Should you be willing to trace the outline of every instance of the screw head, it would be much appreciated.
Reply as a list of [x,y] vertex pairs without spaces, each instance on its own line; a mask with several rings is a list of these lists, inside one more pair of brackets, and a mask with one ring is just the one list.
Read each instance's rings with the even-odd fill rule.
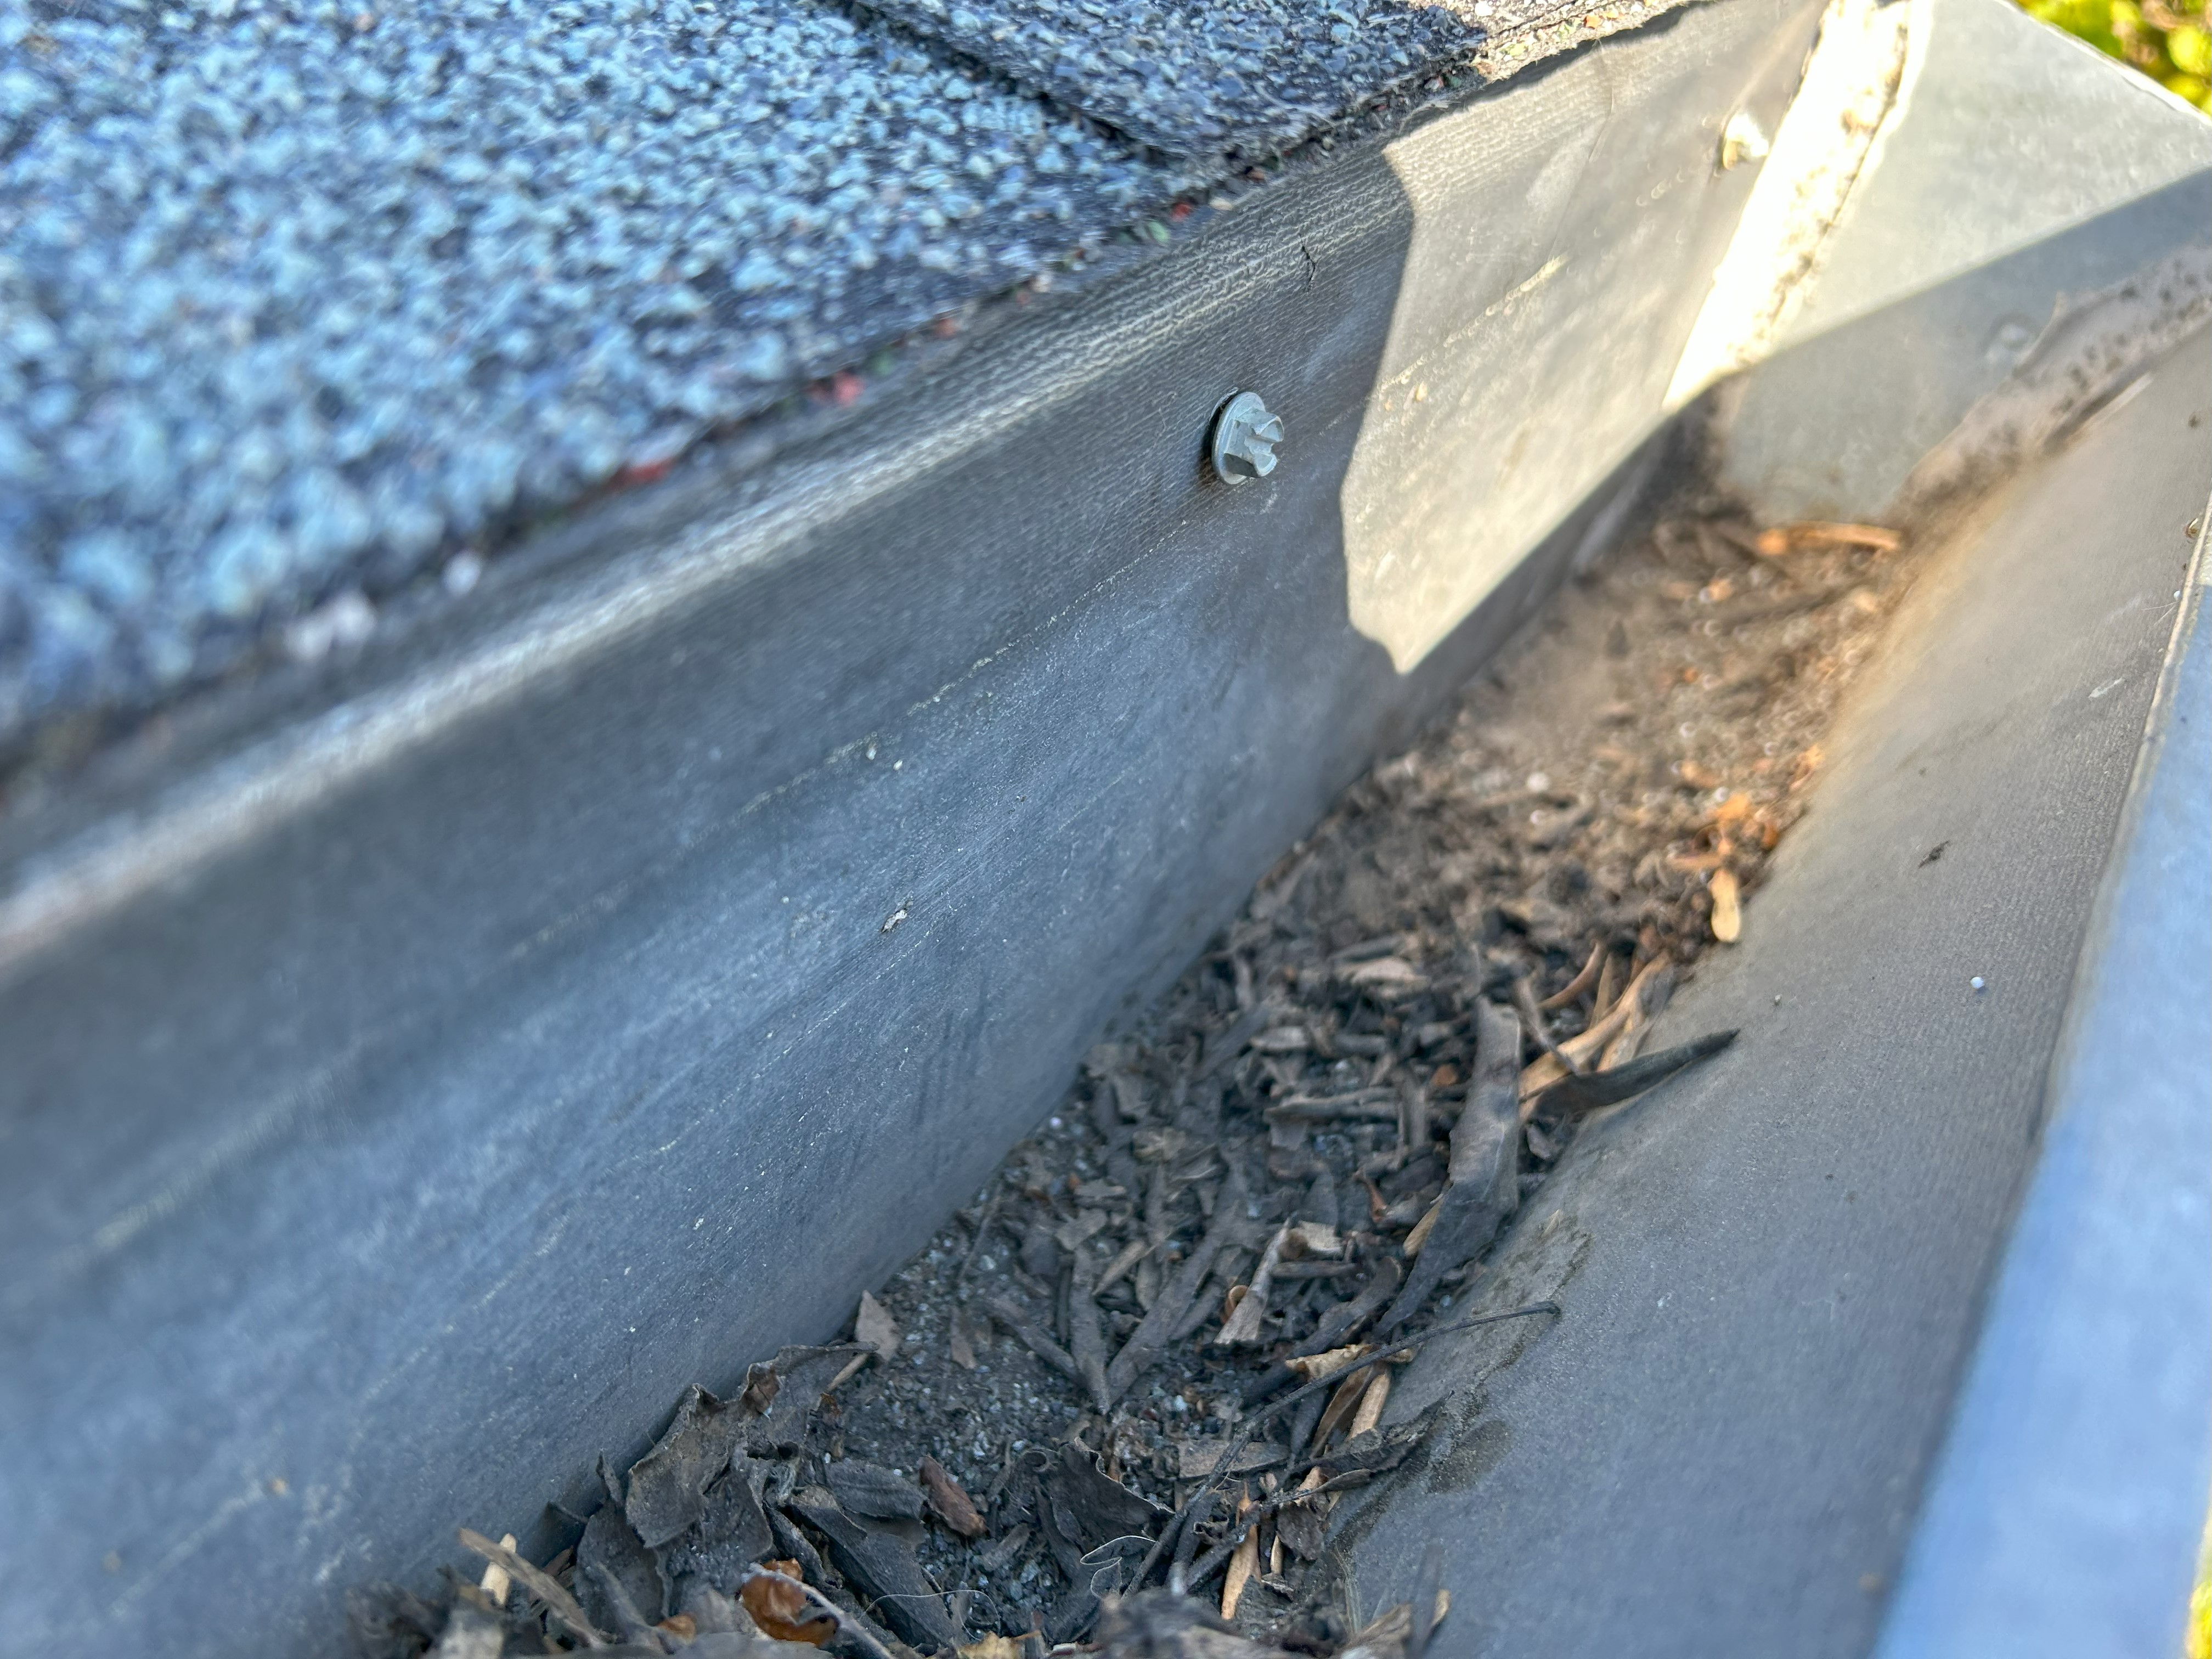
[[1267,410],[1258,393],[1241,392],[1230,398],[1215,415],[1210,448],[1210,459],[1216,474],[1229,483],[1267,477],[1276,467],[1277,459],[1273,446],[1282,441],[1284,434],[1281,420]]

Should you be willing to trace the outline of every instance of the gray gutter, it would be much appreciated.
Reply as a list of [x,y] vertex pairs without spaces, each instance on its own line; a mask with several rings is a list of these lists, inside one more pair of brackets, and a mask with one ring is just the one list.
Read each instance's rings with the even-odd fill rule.
[[[1722,122],[1747,102],[1771,125],[1796,82],[1813,9],[1696,6],[1424,121],[1399,144],[1351,146],[1201,228],[1175,252],[1020,319],[766,465],[705,465],[592,514],[415,632],[337,654],[228,721],[182,716],[143,731],[72,788],[0,823],[0,1483],[19,1542],[1,1599],[12,1637],[52,1652],[215,1656],[248,1627],[268,1654],[321,1652],[349,1583],[430,1579],[459,1521],[517,1531],[541,1559],[568,1540],[550,1503],[588,1506],[590,1451],[636,1455],[686,1382],[726,1389],[763,1352],[832,1330],[856,1291],[902,1261],[1058,1093],[1086,1046],[1176,975],[1334,794],[1427,718],[1563,579],[1595,518],[1632,500],[1668,443],[1662,394],[1750,182],[1713,166]],[[1452,514],[1486,577],[1419,616],[1444,631],[1399,662],[1354,605],[1389,616],[1407,579],[1350,559],[1425,501],[1438,543]],[[1261,391],[1289,431],[1271,477],[1230,487],[1202,464],[1212,411],[1235,390]],[[1443,492],[1510,468],[1514,514]],[[1401,488],[1418,456],[1436,489]]]
[[2005,1257],[1984,1327],[1881,1646],[1881,1659],[1998,1652],[2024,1659],[2179,1654],[2212,1474],[2212,627],[2200,533],[2117,842],[2081,962],[2045,1113],[2040,1158]]

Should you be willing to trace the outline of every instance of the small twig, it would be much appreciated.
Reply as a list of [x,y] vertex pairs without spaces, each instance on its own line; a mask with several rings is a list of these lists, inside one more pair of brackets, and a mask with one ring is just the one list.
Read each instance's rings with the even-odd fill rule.
[[1571,1073],[1580,1074],[1586,1067],[1564,1051],[1550,1033],[1542,1009],[1534,994],[1532,981],[1527,975],[1515,976],[1511,985],[1511,994],[1525,1028],[1544,1051],[1559,1060]]
[[[1215,1468],[1158,1537],[1131,1583],[1129,1594],[1142,1588],[1194,1504],[1207,1498],[1240,1458],[1261,1425],[1287,1407],[1322,1389],[1335,1387],[1349,1371],[1376,1363],[1377,1354],[1362,1353],[1250,1413]],[[1562,1317],[1563,1310],[1556,1301],[1546,1300],[1502,1312],[1478,1316],[1401,1339],[1391,1350],[1410,1349],[1443,1335],[1453,1334],[1494,1322],[1543,1313]]]
[[[1373,1277],[1356,1297],[1338,1304],[1324,1312],[1314,1334],[1293,1349],[1290,1358],[1313,1358],[1351,1339],[1393,1299],[1402,1280],[1402,1271],[1396,1258],[1386,1256],[1376,1261]],[[1244,1389],[1241,1403],[1249,1409],[1299,1375],[1287,1364],[1277,1363]]]
[[510,1549],[465,1526],[458,1530],[459,1540],[463,1547],[505,1571],[511,1578],[523,1585],[544,1605],[550,1613],[589,1648],[599,1649],[612,1645],[611,1640],[595,1627],[572,1595],[558,1581]]
[[1112,1258],[1100,1273],[1093,1296],[1102,1296],[1109,1291],[1164,1241],[1156,1241],[1148,1237],[1140,1237],[1133,1240]]
[[1083,1379],[1079,1365],[1068,1352],[1029,1321],[1015,1306],[1003,1298],[994,1297],[984,1299],[983,1307],[992,1318],[1008,1329],[1039,1358],[1072,1380],[1080,1382]]
[[1108,1401],[1118,1400],[1151,1365],[1177,1332],[1185,1316],[1193,1310],[1207,1274],[1222,1249],[1245,1228],[1246,1189],[1241,1169],[1232,1159],[1218,1197],[1213,1218],[1205,1234],[1105,1370]]
[[[1303,1501],[1334,1494],[1366,1483],[1371,1477],[1371,1472],[1361,1468],[1310,1488],[1284,1491],[1256,1502],[1237,1520],[1232,1528],[1194,1565],[1187,1565],[1178,1593],[1185,1593],[1203,1584],[1224,1566],[1239,1542],[1260,1522]],[[1205,1517],[1197,1517],[1185,1534],[1185,1543],[1194,1539]],[[1179,1557],[1190,1553],[1179,1542],[1176,1553]],[[1306,1468],[1321,1467],[1319,1460]]]
[[1080,1380],[1090,1394],[1094,1408],[1103,1414],[1111,1410],[1105,1375],[1105,1343],[1095,1297],[1097,1265],[1086,1244],[1078,1244],[1072,1252],[1069,1298],[1069,1351]]
[[1594,946],[1589,958],[1582,969],[1567,985],[1537,1004],[1539,1009],[1548,1012],[1565,1006],[1595,986],[1598,979],[1607,949],[1607,940],[1601,939]]
[[[1664,957],[1655,957],[1635,975],[1609,1007],[1594,1011],[1592,1021],[1583,1031],[1560,1043],[1554,1058],[1571,1077],[1586,1074],[1589,1063],[1601,1057],[1606,1046],[1619,1036],[1632,1012],[1639,1008],[1648,984],[1665,966]],[[1540,1071],[1545,1062],[1539,1059],[1521,1073],[1521,1121],[1526,1122],[1537,1094],[1556,1079],[1531,1082],[1531,1074]]]
[[1179,1595],[1188,1592],[1191,1561],[1195,1553],[1200,1530],[1210,1515],[1213,1504],[1209,1492],[1201,1502],[1194,1501],[1184,1512],[1171,1519],[1170,1528],[1176,1538],[1170,1571],[1170,1586]]
[[796,1589],[810,1601],[829,1614],[842,1633],[848,1635],[866,1649],[872,1659],[892,1659],[889,1650],[843,1609],[804,1581],[757,1565],[748,1567],[739,1579],[740,1585],[763,1577]]
[[[1376,1371],[1375,1365],[1366,1365],[1343,1375],[1338,1389],[1331,1395],[1309,1442],[1310,1449],[1320,1449],[1352,1417],[1365,1394]],[[1291,1448],[1293,1456],[1302,1449],[1295,1446]]]
[[1275,1268],[1274,1277],[1279,1283],[1341,1279],[1353,1276],[1361,1271],[1361,1265],[1356,1262],[1306,1260],[1289,1262],[1279,1262]]
[[1325,1122],[1347,1119],[1389,1123],[1398,1120],[1400,1110],[1395,1089],[1369,1087],[1340,1097],[1292,1096],[1264,1106],[1261,1115],[1270,1125],[1296,1122]]
[[1770,557],[1781,556],[1801,547],[1837,546],[1866,548],[1880,553],[1894,552],[1903,544],[1899,533],[1881,526],[1854,523],[1802,521],[1769,528],[1758,534],[1753,545],[1759,555]]

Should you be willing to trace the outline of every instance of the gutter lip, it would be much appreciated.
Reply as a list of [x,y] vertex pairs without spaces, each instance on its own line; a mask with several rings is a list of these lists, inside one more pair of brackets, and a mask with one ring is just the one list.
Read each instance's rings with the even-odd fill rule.
[[[2208,615],[2208,510],[2185,575],[2156,689],[2081,948],[2042,1102],[2039,1151],[1990,1285],[1983,1318],[1875,1655],[1880,1659],[1988,1650],[2069,1659],[2090,1639],[2122,1640],[2125,1632],[2090,1623],[2096,1607],[2123,1601],[2149,1607],[2168,1592],[2170,1650],[2179,1651],[2212,1474],[2212,1432],[2202,1408],[2212,1373],[2212,1210],[2203,1177],[2212,1145],[2203,1110],[2212,1012],[2212,968],[2203,951],[2203,918],[2212,912],[2212,824],[2203,794],[2212,733],[2201,693],[2212,667],[2212,615]],[[2136,1365],[2148,1352],[2166,1358],[2168,1375]],[[2179,1158],[2146,1156],[2159,1137]]]

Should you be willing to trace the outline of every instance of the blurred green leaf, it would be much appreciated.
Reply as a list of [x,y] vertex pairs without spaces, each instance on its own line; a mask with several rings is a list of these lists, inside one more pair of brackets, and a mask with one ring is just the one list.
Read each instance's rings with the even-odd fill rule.
[[2203,79],[2212,75],[2212,36],[2202,25],[2185,25],[2167,32],[2166,42],[2167,54],[2175,69],[2185,75]]
[[2019,0],[2025,10],[2148,75],[2176,95],[2212,114],[2212,34],[2201,20],[2206,15],[2207,0]]

